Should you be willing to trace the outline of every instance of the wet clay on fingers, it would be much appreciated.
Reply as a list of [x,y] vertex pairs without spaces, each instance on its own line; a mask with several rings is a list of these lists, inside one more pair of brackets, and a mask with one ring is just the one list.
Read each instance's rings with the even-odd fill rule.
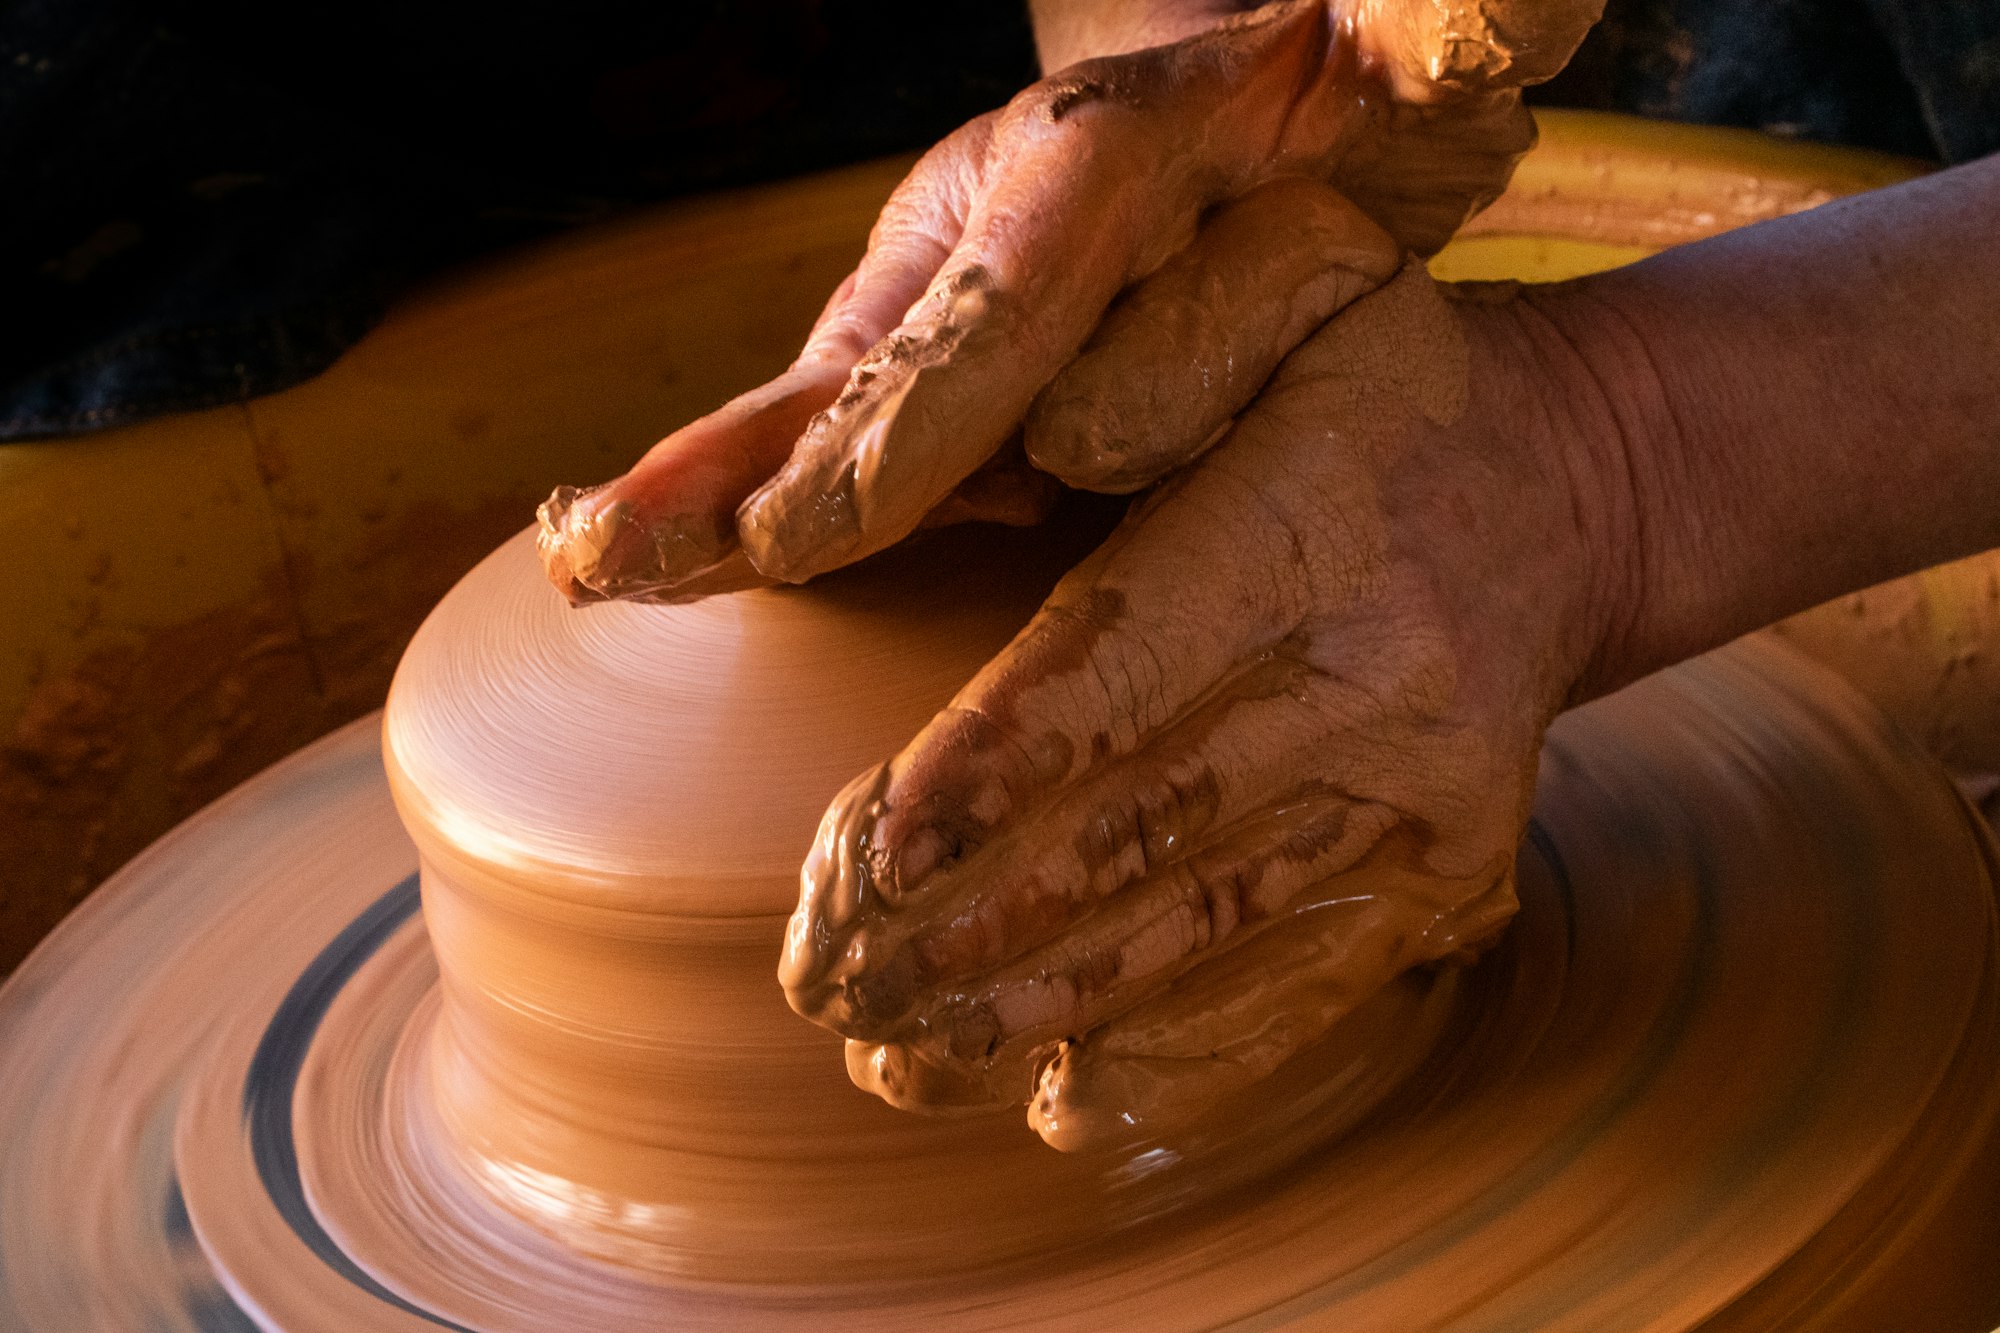
[[[1122,291],[1140,311],[1220,304],[1185,348],[1166,329],[1099,336],[1087,381],[1115,383],[1166,355],[1196,385],[1199,365],[1241,365],[1195,402],[1180,388],[1172,438],[1186,461],[1306,329],[1392,270],[1382,243],[1429,255],[1497,194],[1534,135],[1518,89],[1551,73],[1596,17],[1593,6],[1407,4],[1272,4],[1170,45],[1081,63],[1043,81],[933,148],[887,204],[859,268],[830,302],[799,360],[784,376],[661,442],[627,475],[579,496],[562,492],[544,516],[543,557],[552,579],[571,597],[688,598],[740,577],[736,546],[763,578],[797,583],[888,546],[926,523],[1019,429],[1036,398],[1088,342]],[[1206,237],[1212,212],[1287,178],[1328,184],[1375,224],[1324,246],[1329,208],[1281,191]],[[1132,489],[1131,470],[1159,473],[1172,461],[1155,457],[1106,479],[1091,434],[1070,440],[1045,419],[1034,456],[1060,478]],[[1257,294],[1292,287],[1318,261],[1341,269],[1277,321],[1228,317],[1258,307]]]
[[[1488,943],[1513,910],[1510,870],[1542,725],[1555,710],[1560,665],[1513,661],[1497,636],[1440,608],[1421,557],[1400,549],[1387,516],[1399,471],[1425,474],[1420,443],[1469,410],[1469,348],[1452,304],[1415,264],[1296,352],[1210,460],[1153,496],[1055,592],[1030,626],[892,761],[859,778],[833,803],[807,862],[781,975],[794,1008],[850,1039],[848,1069],[863,1086],[910,1110],[1030,1103],[1030,1122],[1053,1143],[1083,1150],[1162,1130],[1267,1074],[1393,975]],[[1488,591],[1486,611],[1514,620],[1506,591]],[[1321,442],[1304,459],[1289,447],[1300,431]],[[1515,484],[1497,456],[1488,487]],[[1548,568],[1535,565],[1520,586],[1547,586]],[[1488,546],[1520,541],[1517,522]]]
[[[1280,177],[1329,181],[1402,246],[1430,254],[1496,193],[1531,138],[1510,63],[1497,63],[1488,77],[1440,84],[1423,54],[1371,34],[1373,15],[1314,5],[1275,6],[1163,49],[1075,66],[1028,90],[998,116],[983,143],[990,194],[975,193],[962,240],[903,323],[862,359],[841,399],[810,427],[780,473],[743,504],[738,533],[760,571],[794,582],[896,541],[961,476],[1014,431],[1049,378],[1076,355],[1121,290],[1155,309],[1173,306],[1197,279],[1188,268],[1217,269],[1213,279],[1267,294],[1312,262],[1280,251],[1278,225],[1239,225],[1204,243],[1204,213]],[[1290,347],[1262,341],[1315,326],[1299,319],[1210,326],[1246,363],[1273,366]],[[1185,349],[1130,336],[1098,344],[1105,380]],[[1226,380],[1189,413],[1212,429],[1182,443],[1187,459],[1256,387]],[[1322,317],[1393,270],[1381,254],[1351,270],[1373,275],[1311,296]],[[1279,194],[1260,211],[1283,215],[1312,242],[1327,226],[1321,210]],[[1070,450],[1045,436],[1030,455],[1061,477]],[[1559,11],[1564,40],[1579,41],[1592,16]],[[1157,297],[1144,294],[1175,251],[1182,261]],[[1431,7],[1412,4],[1409,24],[1430,33]],[[1367,229],[1350,233],[1348,249],[1381,249]],[[1187,384],[1200,383],[1196,365],[1176,361]]]
[[1138,490],[1196,457],[1252,398],[1286,354],[1338,311],[1394,274],[1403,259],[1397,242],[1333,189],[1298,177],[1267,185],[1222,208],[1192,244],[1113,307],[1083,350],[1039,396],[1025,426],[1029,458],[1073,486],[1119,493]]

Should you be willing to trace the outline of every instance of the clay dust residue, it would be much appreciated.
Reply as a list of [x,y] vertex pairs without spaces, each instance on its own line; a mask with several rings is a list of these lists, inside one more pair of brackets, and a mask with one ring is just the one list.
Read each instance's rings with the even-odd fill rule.
[[[379,523],[368,542],[332,560],[294,551],[283,572],[272,568],[252,599],[94,652],[74,667],[37,681],[24,708],[0,739],[0,977],[5,975],[106,876],[200,807],[305,743],[380,705],[401,650],[428,610],[459,576],[527,519],[533,498],[507,495],[465,510],[429,499]],[[356,589],[324,624],[312,624],[311,593],[329,581]]]

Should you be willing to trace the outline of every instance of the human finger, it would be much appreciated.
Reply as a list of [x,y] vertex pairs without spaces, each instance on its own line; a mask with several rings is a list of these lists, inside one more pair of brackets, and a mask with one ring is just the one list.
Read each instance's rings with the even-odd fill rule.
[[1018,445],[1004,448],[961,483],[923,518],[920,527],[926,529],[968,522],[989,522],[1019,527],[1032,526],[1046,519],[1061,497],[1063,489],[1058,479],[1031,466]]
[[[802,871],[802,893],[780,973],[795,1009],[860,1036],[890,1017],[915,984],[912,960],[897,955],[910,908],[949,882],[977,897],[981,852],[1009,829],[1019,830],[1088,774],[1113,769],[1239,674],[1279,648],[1309,614],[1326,618],[1378,591],[1381,514],[1342,499],[1368,493],[1366,451],[1320,450],[1313,460],[1312,494],[1272,493],[1268,476],[1300,429],[1324,431],[1325,417],[1299,398],[1323,377],[1309,360],[1247,414],[1215,456],[1157,489],[1095,553],[1061,582],[1036,618],[902,753],[836,798]],[[1061,899],[1025,881],[991,890],[995,911],[1023,901],[1052,911]],[[1343,327],[1343,344],[1366,343],[1379,321],[1363,316]],[[1340,668],[1352,680],[1374,671],[1365,661]],[[1393,285],[1380,296],[1407,305],[1409,294]]]
[[982,156],[991,118],[983,118],[966,126],[926,154],[885,204],[861,263],[828,300],[793,366],[778,377],[663,439],[620,478],[586,490],[562,486],[541,509],[538,547],[551,580],[573,603],[606,600],[676,601],[771,582],[752,567],[737,541],[735,513],[746,497],[781,467],[810,422],[834,402],[862,354],[899,321],[929,283],[961,234],[969,184],[966,164]]
[[[878,1038],[912,1023],[942,1031],[969,1013],[955,1000],[937,1012],[911,1012],[923,997],[972,994],[985,976],[1061,936],[1079,942],[1092,928],[1084,918],[1121,910],[1108,901],[1133,882],[1157,877],[1239,824],[1281,809],[1294,823],[1310,816],[1324,787],[1325,765],[1309,763],[1317,731],[1310,671],[1283,654],[1258,656],[1206,693],[1199,704],[1127,758],[1108,760],[1021,814],[992,842],[956,859],[915,892],[878,893],[864,903],[803,900],[803,910],[838,912],[823,929],[851,943],[814,985],[794,980],[794,1005],[851,1038]],[[851,941],[864,935],[861,955],[854,954]]]
[[894,1036],[914,1058],[985,1087],[993,1100],[1019,1103],[1035,1085],[1034,1073],[1058,1044],[1081,1036],[1175,984],[1213,955],[1266,928],[1297,894],[1357,858],[1394,823],[1393,814],[1328,790],[1264,813],[1126,888],[1039,946],[988,973],[927,993],[923,1006]]
[[538,510],[537,546],[549,578],[573,604],[607,600],[672,601],[768,583],[751,567],[734,538],[733,512],[742,497],[781,463],[805,423],[832,399],[845,375],[838,366],[801,365],[663,439],[623,476],[594,488],[559,487]]
[[1338,192],[1316,181],[1297,177],[1271,182],[1220,208],[1189,246],[1117,300],[1081,353],[1039,394],[1025,425],[1026,448],[1033,463],[1078,488],[1121,493],[1138,490],[1197,456],[1249,402],[1286,354],[1340,309],[1394,275],[1403,255],[1398,242]]
[[[1285,586],[1254,577],[1256,557],[1226,525],[1129,520],[1059,585],[1033,621],[896,759],[860,777],[831,804],[806,862],[780,974],[795,1009],[820,1021],[847,1022],[899,994],[905,983],[884,973],[896,944],[874,939],[872,927],[929,891],[933,873],[974,856],[996,828],[1017,823],[1076,779],[1121,759],[1192,707],[1220,681],[1282,637],[1299,613],[1280,596]],[[1215,575],[1193,586],[1179,574],[1185,561]],[[1169,506],[1176,488],[1168,487],[1157,503]]]
[[909,317],[858,363],[846,391],[809,428],[783,469],[745,503],[738,517],[739,538],[758,570],[796,583],[897,541],[1018,427],[1036,393],[1076,354],[1118,291],[1153,270],[1191,239],[1203,210],[1274,175],[1323,168],[1340,130],[1338,117],[1316,116],[1313,134],[1293,135],[1293,114],[1303,104],[1339,103],[1357,81],[1339,61],[1359,58],[1332,34],[1322,5],[1284,4],[1175,46],[1082,65],[1015,98],[996,121],[990,159],[961,240]]
[[1490,939],[1516,910],[1510,857],[1497,857],[1472,877],[1442,877],[1424,868],[1421,852],[1410,839],[1390,835],[1357,865],[1314,886],[1281,916],[1180,976],[1174,985],[1067,1044],[1043,1067],[1028,1112],[1030,1125],[1051,1145],[1067,1151],[1090,1151],[1169,1132],[1187,1124],[1228,1094],[1266,1078],[1290,1057],[1321,1038],[1359,1004],[1409,967],[1468,953]]
[[1257,925],[1293,893],[1316,878],[1311,865],[1351,861],[1392,821],[1328,790],[1246,822],[1155,874],[1079,922],[995,970],[927,994],[923,1008],[891,1029],[854,1042],[867,1056],[856,1082],[906,1110],[939,1111],[962,1106],[1023,1103],[1035,1090],[1037,1070],[1054,1048],[1161,989],[1207,951]]

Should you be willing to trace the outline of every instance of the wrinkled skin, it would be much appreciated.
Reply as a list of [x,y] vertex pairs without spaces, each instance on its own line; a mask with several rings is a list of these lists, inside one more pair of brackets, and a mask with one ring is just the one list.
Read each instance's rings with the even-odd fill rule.
[[1401,254],[1350,202],[1318,183],[1294,178],[1272,182],[1217,210],[1192,243],[1113,307],[1083,349],[1039,395],[1023,429],[1027,455],[1034,465],[1076,487],[1115,493],[1137,491],[1198,456],[1267,379],[1280,360],[1328,317],[1385,280],[1400,266]]
[[[682,600],[774,580],[798,582],[883,548],[925,524],[976,517],[1033,522],[1051,497],[1047,474],[1081,485],[1127,490],[1198,453],[1257,390],[1258,375],[1210,373],[1233,364],[1270,369],[1296,339],[1391,271],[1403,250],[1427,255],[1500,190],[1534,135],[1516,86],[1540,66],[1448,66],[1434,48],[1452,9],[1421,0],[1285,0],[1153,47],[1078,62],[960,130],[926,155],[885,206],[860,266],[832,297],[796,363],[780,377],[666,438],[623,477],[588,491],[562,488],[542,510],[541,551],[552,581],[572,600]],[[1118,452],[1153,408],[1140,394],[1105,401],[1091,422],[1053,408],[1030,421],[1031,406],[1089,342],[1099,384],[1121,385],[1120,367],[1167,365],[1181,370],[1175,430],[1129,463]],[[1227,242],[1285,234],[1287,218],[1345,278],[1311,285],[1279,329],[1211,318],[1186,342],[1189,321],[1105,320],[1114,303],[1186,310],[1204,291],[1269,290],[1292,283],[1303,253],[1288,246]],[[1075,38],[1114,44],[1184,33],[1213,15],[1164,5]],[[1543,45],[1572,49],[1593,16],[1564,3]],[[1241,208],[1261,191],[1260,217],[1246,222]],[[1014,444],[1026,421],[1028,461]]]
[[1543,729],[1584,678],[1605,631],[1595,590],[1606,583],[1597,451],[1617,434],[1586,367],[1531,300],[1510,288],[1439,289],[1415,263],[1312,335],[1203,460],[1159,486],[1097,553],[1063,581],[1024,633],[892,762],[858,779],[832,806],[808,863],[780,974],[795,1009],[849,1037],[849,1072],[893,1103],[930,1111],[1029,1101],[1029,1121],[1054,1146],[1082,1150],[1173,1129],[1221,1093],[1261,1078],[1401,970],[1475,950],[1512,914],[1512,859],[1526,820]]

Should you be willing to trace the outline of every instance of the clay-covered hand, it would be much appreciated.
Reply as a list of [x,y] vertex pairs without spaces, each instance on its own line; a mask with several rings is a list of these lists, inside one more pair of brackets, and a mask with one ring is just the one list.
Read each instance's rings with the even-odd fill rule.
[[1284,0],[1172,44],[1075,64],[965,127],[927,154],[886,205],[859,266],[828,303],[797,362],[779,378],[661,441],[627,475],[588,492],[562,488],[543,510],[542,554],[553,580],[575,601],[617,597],[680,600],[772,579],[798,582],[892,544],[926,522],[958,517],[1033,518],[1050,495],[1043,473],[1099,489],[1134,489],[1204,448],[1302,335],[1393,271],[1404,249],[1428,254],[1501,188],[1534,134],[1517,86],[1555,71],[1588,26],[1602,0],[1500,0],[1441,6],[1430,0]]
[[1053,595],[1032,623],[898,758],[854,782],[829,809],[806,867],[779,974],[795,1010],[847,1036],[849,1074],[896,1105],[933,1110],[1027,1102],[1034,1129],[1058,1148],[1085,1148],[1169,1132],[1223,1093],[1258,1080],[1402,970],[1462,954],[1487,940],[1514,911],[1512,872],[1544,729],[1580,679],[1599,641],[1593,533],[1574,441],[1609,434],[1587,411],[1590,381],[1515,295],[1494,289],[1442,290],[1414,263],[1301,345],[1212,452],[1161,486]]

